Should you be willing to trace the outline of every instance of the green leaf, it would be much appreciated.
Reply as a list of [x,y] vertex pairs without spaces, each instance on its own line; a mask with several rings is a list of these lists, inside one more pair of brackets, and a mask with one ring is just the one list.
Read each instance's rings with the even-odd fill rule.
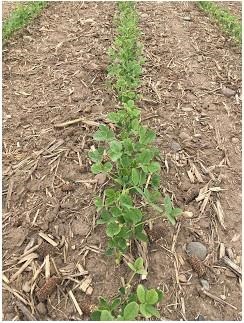
[[175,218],[180,215],[181,215],[182,211],[180,208],[173,208],[172,213],[171,211],[171,216]]
[[132,209],[129,209],[125,211],[124,210],[123,216],[126,221],[131,222],[134,224],[135,224],[141,221],[142,217],[143,217],[142,212],[138,209],[134,208],[130,208]]
[[128,263],[128,267],[134,272],[136,272],[136,267],[135,269],[134,264],[130,263]]
[[115,301],[114,299],[111,305],[111,311],[114,311],[119,305],[121,303],[121,299],[120,298],[116,298]]
[[148,170],[151,174],[152,173],[160,172],[160,164],[157,162],[151,162],[149,166],[148,165]]
[[155,174],[153,174],[151,178],[151,184],[154,189],[157,189],[159,187],[160,181],[160,176]]
[[103,297],[99,297],[99,308],[103,310],[105,309],[109,309],[109,302],[104,298]]
[[148,242],[148,238],[146,234],[141,231],[135,231],[135,235],[136,239],[141,241]]
[[156,288],[156,292],[158,293],[158,302],[159,302],[163,299],[164,295],[164,294],[161,290],[157,289]]
[[146,318],[150,318],[152,315],[151,313],[147,311],[146,304],[140,304],[139,309],[140,313]]
[[109,173],[112,169],[113,167],[111,163],[110,162],[106,162],[103,166],[103,173]]
[[145,303],[146,297],[145,299],[146,293],[144,287],[142,284],[139,284],[137,287],[137,292],[136,290],[138,299],[140,302],[141,303]]
[[106,310],[102,310],[101,313],[100,320],[103,321],[112,321],[114,320],[114,316],[112,315],[110,311]]
[[147,304],[145,308],[147,313],[153,314],[151,315],[158,318],[160,318],[160,314],[158,310],[152,305]]
[[153,151],[149,149],[146,149],[141,152],[141,153],[137,155],[137,162],[142,164],[143,165],[147,164],[152,160],[154,156],[154,152]]
[[127,195],[129,194],[123,193],[125,194],[121,194],[120,199],[121,206],[122,206],[126,208],[131,208],[132,206],[132,200],[131,196]]
[[136,302],[132,302],[125,306],[123,313],[123,316],[125,320],[130,321],[134,320],[137,316],[139,312],[139,306]]
[[104,192],[106,197],[105,202],[106,206],[108,206],[114,204],[119,198],[119,192],[118,192],[113,189],[106,189]]
[[154,289],[149,289],[151,290],[147,290],[146,293],[146,303],[149,304],[153,305],[157,303],[158,301],[158,294],[156,290]]
[[96,174],[103,173],[109,173],[112,169],[113,166],[112,165],[110,162],[106,162],[105,164],[97,163],[92,165],[91,168],[92,173]]
[[110,141],[114,139],[114,133],[111,129],[104,125],[100,125],[98,130],[95,132],[94,137],[93,135],[94,140],[101,141]]
[[95,206],[97,207],[97,211],[99,212],[103,207],[103,201],[100,197],[96,197],[94,201]]
[[146,127],[141,127],[141,129],[139,131],[139,135],[140,137],[139,142],[145,145],[149,144],[150,143],[154,140],[155,140],[156,136],[154,131],[151,130]]
[[104,172],[103,171],[103,165],[100,163],[95,163],[97,164],[93,164],[91,167],[91,169],[92,173],[96,174]]
[[108,154],[110,157],[112,161],[117,161],[122,155],[122,151],[121,153],[122,148],[122,144],[118,141],[114,141],[110,142],[110,148],[108,152]]
[[91,321],[100,321],[101,313],[101,311],[97,311],[99,310],[95,311],[91,314]]
[[172,208],[172,204],[171,200],[169,196],[165,196],[164,201],[164,207],[167,214],[171,214]]
[[139,257],[135,260],[134,265],[135,270],[136,268],[136,273],[139,274],[145,274],[145,270],[143,264],[143,259],[140,257]]
[[102,212],[100,218],[95,222],[98,224],[103,224],[108,223],[112,220],[110,215],[107,211],[103,211],[105,212]]
[[88,155],[89,157],[93,162],[100,163],[103,159],[104,148],[97,148],[97,149],[93,151],[89,151]]
[[135,186],[138,185],[140,179],[140,175],[138,170],[135,168],[133,168],[132,171],[132,181]]
[[107,236],[112,237],[116,235],[120,232],[121,228],[120,225],[114,222],[112,222],[108,224],[106,231]]

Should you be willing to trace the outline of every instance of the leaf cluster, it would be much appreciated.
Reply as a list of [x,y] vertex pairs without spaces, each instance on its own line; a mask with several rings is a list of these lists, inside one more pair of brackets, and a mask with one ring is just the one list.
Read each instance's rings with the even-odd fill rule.
[[[145,203],[162,213],[165,211],[158,205],[163,202],[159,189],[160,181],[160,164],[156,160],[160,152],[153,146],[153,142],[156,137],[156,133],[147,127],[142,125],[140,119],[140,111],[136,106],[134,101],[127,97],[119,98],[123,105],[115,112],[108,114],[108,120],[115,125],[116,132],[106,125],[102,124],[95,133],[93,137],[98,147],[89,152],[89,157],[94,163],[91,168],[92,172],[96,174],[102,173],[111,179],[113,183],[112,187],[104,190],[103,197],[97,197],[95,203],[98,212],[100,216],[97,223],[106,225],[106,233],[109,239],[108,244],[107,254],[111,255],[115,254],[118,263],[122,254],[126,252],[132,239],[147,241],[147,237],[144,230],[145,217],[143,213],[136,205],[139,199],[143,199]],[[138,52],[137,39],[139,34],[137,25],[138,21],[133,1],[119,4],[120,13],[118,19],[118,36],[115,42],[117,47],[112,65],[120,70],[119,74],[114,74],[116,84],[120,77],[127,81],[133,74],[133,78],[139,82],[139,74],[127,70],[128,64],[133,61],[141,65],[141,60],[138,61]],[[171,223],[175,223],[174,211],[170,210],[167,215]],[[134,93],[134,88],[127,84],[127,88]],[[123,88],[120,93],[125,93]]]
[[138,41],[140,34],[138,26],[138,18],[134,2],[119,2],[119,14],[117,18],[117,35],[113,45],[109,50],[109,54],[111,63],[108,69],[108,75],[109,79],[113,84],[113,86],[117,93],[119,98],[122,102],[126,102],[128,100],[136,100],[138,97],[136,90],[140,84],[140,76],[142,72],[141,64],[143,63],[142,46]]
[[227,10],[221,8],[215,3],[211,1],[199,1],[199,5],[203,10],[209,14],[218,22],[225,32],[229,34],[232,37],[238,42],[241,43],[242,35],[242,28],[236,16],[234,16]]
[[[142,318],[148,319],[152,317],[160,318],[160,312],[156,309],[156,305],[163,299],[163,292],[158,289],[147,289],[141,284],[138,285],[135,292],[132,291],[129,283],[124,287],[120,288],[119,292],[119,296],[111,301],[109,301],[102,297],[100,297],[98,306],[96,310],[92,313],[91,318],[92,320],[101,321],[130,321]],[[142,258],[138,258],[133,264],[128,264],[134,273],[140,274],[144,272],[143,262]]]
[[10,16],[3,25],[3,40],[5,41],[10,38],[11,35],[16,31],[22,28],[28,24],[30,20],[35,18],[43,9],[47,4],[47,2],[45,1],[32,1],[22,5],[24,4],[19,4],[13,12],[12,12]]

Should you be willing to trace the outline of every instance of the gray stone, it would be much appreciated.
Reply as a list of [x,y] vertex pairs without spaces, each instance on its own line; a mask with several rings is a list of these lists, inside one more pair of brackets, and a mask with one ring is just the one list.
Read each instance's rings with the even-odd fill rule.
[[180,145],[180,144],[175,141],[172,141],[170,145],[171,149],[175,152],[177,152],[181,150],[182,149]]
[[40,302],[36,307],[37,311],[41,314],[43,315],[47,314],[47,309],[44,303]]
[[200,279],[200,282],[203,288],[208,291],[210,288],[209,282],[208,281],[204,279]]
[[188,255],[197,257],[202,260],[204,260],[207,254],[207,249],[202,243],[198,242],[190,242],[186,247],[186,251]]
[[225,96],[230,97],[235,95],[236,91],[233,90],[229,88],[225,87],[223,87],[222,90],[222,92]]

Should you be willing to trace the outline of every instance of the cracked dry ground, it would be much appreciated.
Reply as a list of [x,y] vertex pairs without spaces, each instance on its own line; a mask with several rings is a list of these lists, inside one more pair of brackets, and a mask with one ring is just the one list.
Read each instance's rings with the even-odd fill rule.
[[[4,164],[3,195],[4,208],[3,223],[3,267],[4,277],[3,304],[4,320],[26,320],[31,312],[37,320],[73,320],[88,319],[90,310],[97,302],[98,296],[115,297],[121,282],[121,277],[128,279],[130,273],[126,263],[116,267],[112,260],[104,255],[106,240],[103,226],[95,226],[96,213],[93,204],[93,197],[104,189],[104,184],[95,183],[87,156],[88,151],[93,144],[92,135],[96,128],[96,123],[106,122],[105,115],[118,106],[112,92],[106,85],[107,50],[114,40],[113,17],[116,9],[114,3],[52,3],[35,22],[25,30],[14,37],[4,49],[3,58],[3,159]],[[146,285],[163,289],[166,297],[160,306],[162,319],[173,320],[187,319],[192,321],[199,313],[209,320],[241,320],[241,290],[239,278],[219,262],[219,247],[222,242],[237,265],[241,264],[241,109],[239,96],[226,97],[222,92],[221,85],[237,90],[241,87],[241,66],[240,49],[227,40],[202,12],[192,3],[156,3],[138,3],[144,53],[146,58],[140,91],[143,97],[140,103],[143,123],[148,124],[157,131],[156,145],[160,148],[162,160],[162,180],[161,191],[173,194],[175,203],[186,211],[174,228],[164,220],[156,221],[149,233],[148,255],[150,270]],[[206,263],[208,267],[206,279],[210,287],[208,292],[229,304],[223,304],[202,293],[200,280],[187,261],[184,246],[191,241],[200,241],[209,248]],[[39,303],[35,292],[44,284],[48,269],[49,263],[51,275],[57,275],[57,271],[66,276],[42,307]],[[84,276],[77,276],[80,268],[77,264],[82,265],[91,278],[92,295],[85,294],[77,286]],[[194,199],[204,187],[208,189],[220,187],[221,191],[204,194],[206,204],[203,211],[203,199],[199,203]],[[55,128],[56,124],[82,117],[87,121],[62,128]],[[71,288],[84,315],[80,317],[68,293]],[[39,236],[40,231],[50,235],[59,246],[53,247]],[[219,202],[224,212],[224,225],[219,223],[216,211]],[[24,251],[35,247],[24,263]],[[28,265],[22,272],[18,272],[23,263]],[[26,314],[20,304],[25,305],[30,312]],[[132,254],[135,258],[138,254],[132,248]],[[188,16],[190,21],[183,20]]]

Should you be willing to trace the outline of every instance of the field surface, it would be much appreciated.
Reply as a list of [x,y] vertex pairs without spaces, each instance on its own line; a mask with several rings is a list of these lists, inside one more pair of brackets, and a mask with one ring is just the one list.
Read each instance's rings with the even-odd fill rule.
[[[92,135],[99,124],[106,122],[106,115],[118,106],[116,97],[105,81],[109,62],[107,51],[115,37],[114,16],[118,8],[114,2],[52,2],[32,24],[11,38],[3,49],[3,272],[4,276],[3,295],[3,320],[88,320],[91,311],[97,304],[99,296],[114,297],[121,285],[121,276],[128,280],[130,272],[126,264],[116,265],[113,259],[104,254],[107,239],[103,226],[96,225],[96,211],[92,200],[109,182],[99,183],[91,172],[91,163],[87,153],[94,144]],[[182,208],[184,212],[174,227],[164,219],[157,220],[147,230],[150,240],[147,247],[147,255],[150,271],[145,285],[153,288],[160,287],[166,295],[159,307],[162,320],[194,320],[200,315],[206,320],[241,320],[241,277],[220,261],[223,251],[237,266],[241,265],[241,49],[223,34],[216,24],[192,2],[138,2],[137,6],[140,22],[141,37],[145,59],[140,90],[142,98],[138,104],[142,112],[142,122],[156,131],[157,137],[155,144],[161,152],[161,191],[173,195],[176,206]],[[186,257],[185,246],[192,241],[200,241],[207,249],[207,257],[204,263],[207,271],[204,281],[200,279]],[[62,273],[65,279],[54,282],[54,290],[46,302],[39,302],[35,292],[46,283],[44,278]],[[237,2],[221,3],[240,19],[241,5]],[[71,296],[70,289],[83,313],[79,314]],[[3,12],[3,20],[12,9],[5,5]],[[129,256],[137,258],[136,252],[132,247]],[[89,287],[79,288],[83,278]],[[73,124],[63,126],[59,124],[75,120]]]

